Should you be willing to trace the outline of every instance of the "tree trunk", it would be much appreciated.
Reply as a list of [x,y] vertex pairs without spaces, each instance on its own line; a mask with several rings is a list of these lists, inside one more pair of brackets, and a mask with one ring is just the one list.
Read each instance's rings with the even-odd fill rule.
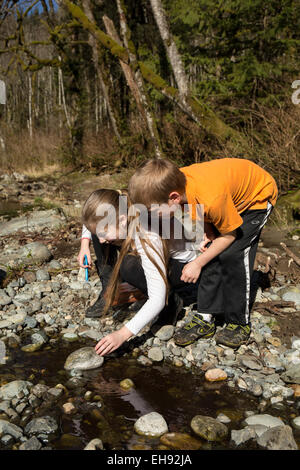
[[[225,142],[227,146],[230,145],[233,155],[243,153],[246,157],[249,150],[249,146],[246,138],[240,133],[229,126],[223,121],[204,103],[192,96],[187,96],[186,104],[181,98],[178,90],[168,85],[163,78],[154,72],[146,65],[140,61],[137,64],[144,79],[153,85],[153,87],[179,106],[181,110],[197,123],[203,127],[208,133]],[[96,24],[90,21],[79,7],[69,0],[62,0],[70,12],[72,16],[78,20],[86,30],[90,31],[97,39],[103,45],[110,50],[112,54],[122,60],[126,63],[130,64],[129,55],[127,50],[98,28]]]
[[[136,84],[135,89],[137,93],[137,97],[139,104],[143,109],[143,113],[146,119],[146,120],[151,138],[154,147],[155,153],[158,158],[162,158],[162,152],[160,140],[159,135],[153,114],[151,109],[146,90],[145,91],[144,81],[141,72],[139,68],[134,46],[130,39],[131,33],[128,27],[123,7],[121,0],[116,0],[117,4],[118,11],[120,16],[120,22],[121,32],[124,44],[126,49],[128,53],[129,59],[131,65],[135,71],[135,82]],[[129,45],[129,40],[130,42],[130,48]]]
[[188,79],[185,72],[184,65],[182,61],[176,45],[174,40],[170,32],[169,27],[167,20],[167,16],[162,4],[161,0],[150,0],[151,5],[154,17],[160,32],[161,37],[165,47],[175,78],[178,88],[180,96],[184,101],[188,92]]
[[[108,112],[111,124],[114,132],[119,142],[121,142],[121,136],[118,130],[117,122],[111,105],[108,92],[99,63],[99,55],[97,42],[94,36],[90,32],[89,37],[89,43],[92,49],[93,59],[94,66],[97,73],[98,78],[104,98],[106,102]],[[84,11],[87,17],[91,22],[96,23],[91,9],[90,0],[83,0],[82,3]]]

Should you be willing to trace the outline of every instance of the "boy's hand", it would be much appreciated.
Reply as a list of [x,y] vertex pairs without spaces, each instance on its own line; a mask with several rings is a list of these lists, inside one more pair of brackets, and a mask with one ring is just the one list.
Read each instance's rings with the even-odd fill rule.
[[133,335],[131,331],[125,326],[119,330],[107,335],[99,341],[95,347],[96,354],[103,356],[112,352],[118,348],[128,339]]
[[188,283],[196,283],[200,275],[201,271],[201,267],[199,264],[198,259],[197,259],[190,262],[185,265],[182,271],[181,280]]
[[202,253],[206,251],[207,249],[206,245],[210,242],[212,241],[206,234],[205,232],[203,236],[203,241],[200,243],[199,248],[199,249]]
[[[88,267],[90,268],[92,263],[90,250],[89,247],[89,241],[87,240],[82,240],[81,244],[81,248],[79,253],[77,259],[78,262],[80,267],[84,268]],[[87,257],[88,263],[87,267],[85,264],[84,266],[84,258],[85,254]]]

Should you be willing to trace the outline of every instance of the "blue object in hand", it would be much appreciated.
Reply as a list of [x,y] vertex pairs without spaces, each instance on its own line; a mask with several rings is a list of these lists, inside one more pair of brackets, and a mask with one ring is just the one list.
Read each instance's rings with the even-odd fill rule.
[[[85,270],[85,281],[88,281],[88,268],[86,267]],[[84,266],[85,266],[89,265],[88,264],[87,254],[86,256],[85,254],[84,259]]]

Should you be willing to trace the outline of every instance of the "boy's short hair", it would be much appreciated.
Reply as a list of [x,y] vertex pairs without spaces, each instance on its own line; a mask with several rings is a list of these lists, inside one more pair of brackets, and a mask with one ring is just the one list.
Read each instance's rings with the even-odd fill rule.
[[167,203],[169,195],[172,191],[176,191],[183,195],[185,191],[186,181],[185,176],[174,163],[166,159],[152,159],[147,161],[134,173],[129,182],[128,190],[131,201],[135,204],[144,204],[147,208],[152,204],[160,204]]

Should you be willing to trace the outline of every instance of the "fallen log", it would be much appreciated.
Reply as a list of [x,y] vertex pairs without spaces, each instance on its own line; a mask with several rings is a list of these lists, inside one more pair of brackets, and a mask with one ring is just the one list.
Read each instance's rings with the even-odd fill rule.
[[285,251],[288,255],[289,256],[293,259],[298,267],[300,267],[300,258],[295,255],[286,245],[285,243],[281,242],[280,244]]

